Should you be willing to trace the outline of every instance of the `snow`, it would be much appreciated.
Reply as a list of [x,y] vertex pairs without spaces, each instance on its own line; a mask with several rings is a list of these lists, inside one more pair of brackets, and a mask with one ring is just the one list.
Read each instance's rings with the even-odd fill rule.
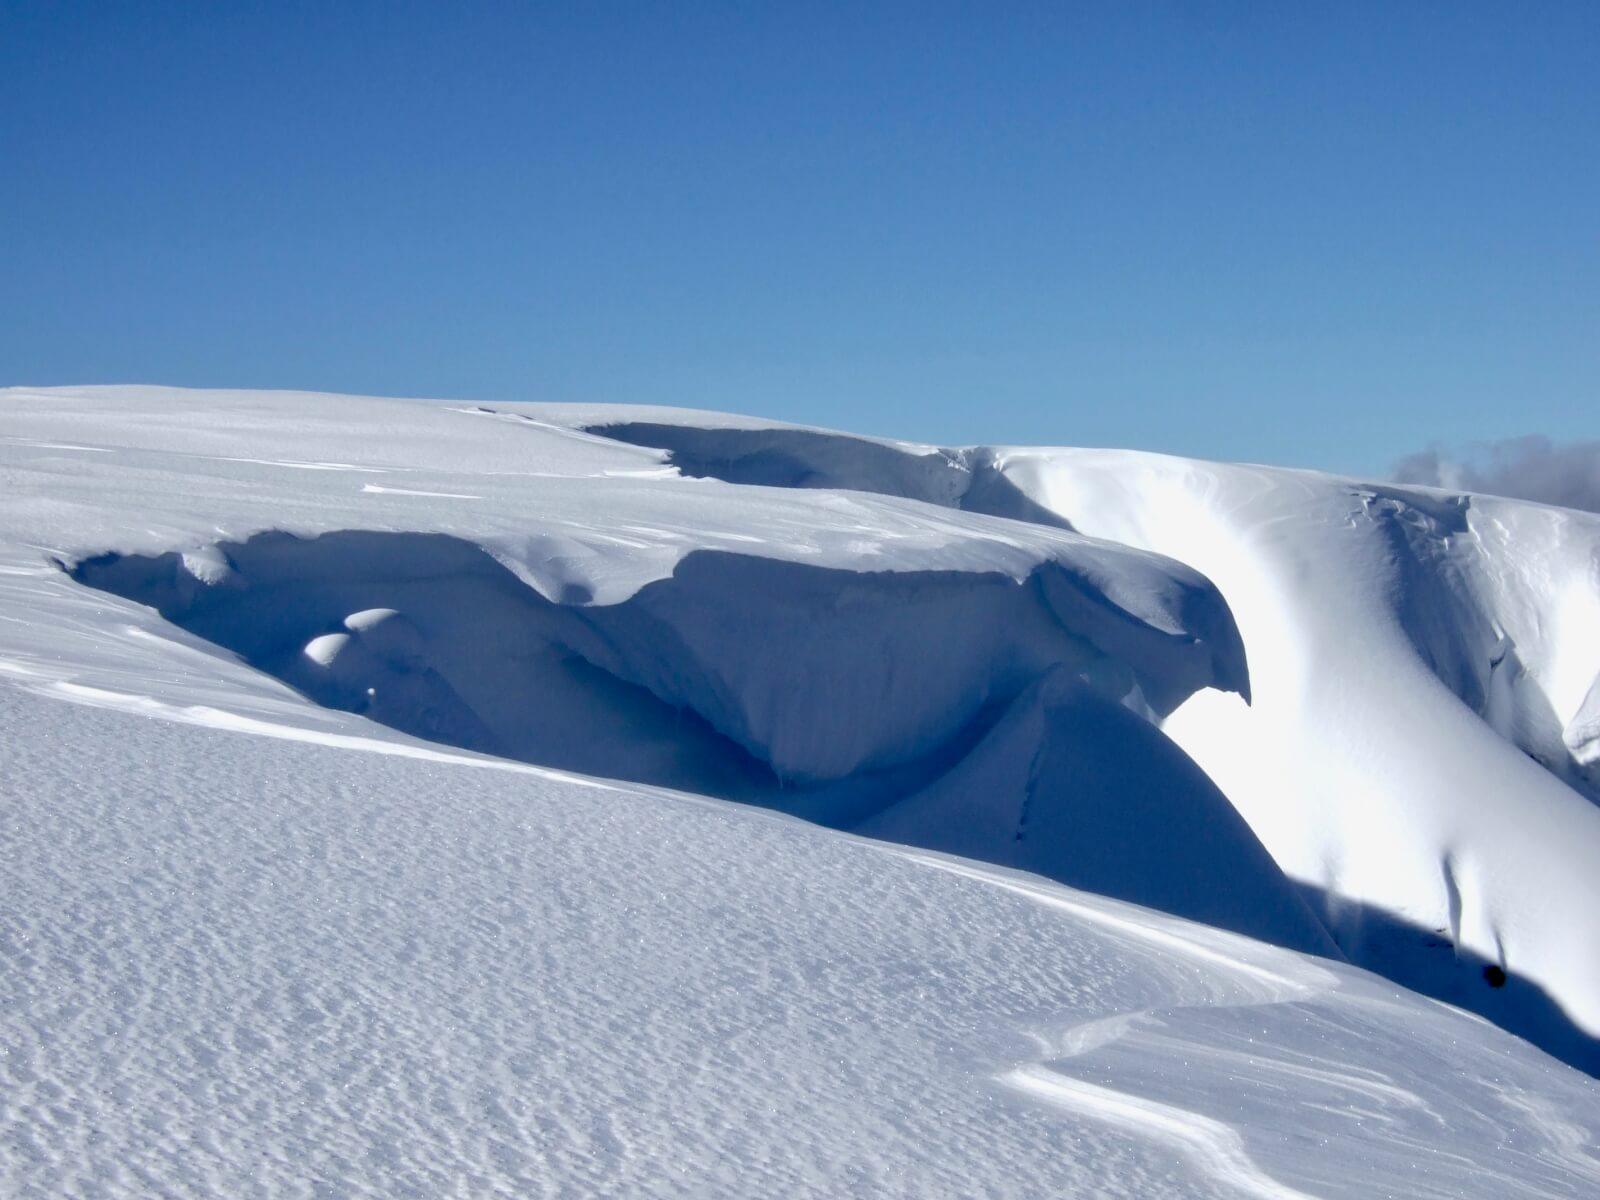
[[[1600,1086],[1502,1029],[1343,962],[1324,930],[1399,977],[1423,954],[1373,915],[1448,925],[1464,965],[1504,964],[1513,1027],[1537,985],[1577,1030],[1592,1029],[1592,783],[1578,751],[1594,677],[1593,526],[1559,510],[1112,452],[937,450],[692,414],[258,393],[98,388],[0,391],[0,704],[5,732],[0,832],[0,1193],[22,1196],[784,1195],[1579,1196],[1600,1191]],[[622,425],[698,430],[678,452],[593,433]]]
[[1023,693],[961,762],[923,789],[855,827],[859,832],[1024,868],[1099,894],[1125,898],[1286,945],[1324,953],[1333,949],[1314,919],[1285,895],[1284,881],[1241,817],[1194,763],[1152,726],[1057,668]]
[[[1330,929],[1352,957],[1397,976],[1442,991],[1515,1023],[1475,981],[1454,981],[1454,959],[1497,966],[1548,996],[1583,1034],[1600,1034],[1600,968],[1591,915],[1600,907],[1600,814],[1594,776],[1563,743],[1600,668],[1600,519],[1518,502],[1388,487],[1318,475],[1108,452],[1044,451],[1017,454],[1014,477],[1082,531],[1182,555],[1222,589],[1244,637],[1254,703],[1248,708],[1214,692],[1198,695],[1163,727],[1219,785],[1288,873],[1324,893]],[[1390,944],[1365,945],[1373,910],[1445,939],[1456,953],[1395,962]]]
[[[1600,1070],[1600,958],[1591,914],[1600,909],[1600,815],[1588,696],[1600,683],[1600,516],[1528,503],[1248,465],[1218,464],[1138,452],[1015,447],[951,450],[873,441],[874,451],[968,471],[971,483],[924,498],[961,507],[989,474],[1078,532],[1165,554],[1194,567],[1219,588],[1244,640],[1250,703],[1215,689],[1197,691],[1162,726],[1223,792],[1286,873],[1299,883],[1346,955],[1409,985],[1483,1013],[1590,1070]],[[781,444],[809,468],[788,467],[773,483],[805,487],[819,482],[901,492],[906,474],[871,469],[848,435],[793,430]],[[751,469],[741,442],[764,449],[785,433],[720,419],[711,433],[674,434],[658,415],[643,427],[671,460],[691,452],[697,470]],[[1485,985],[1489,969],[1506,972],[1506,986]]]

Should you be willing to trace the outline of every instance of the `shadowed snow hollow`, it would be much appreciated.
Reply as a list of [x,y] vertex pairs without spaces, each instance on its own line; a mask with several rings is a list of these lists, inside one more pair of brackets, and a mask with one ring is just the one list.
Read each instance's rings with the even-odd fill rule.
[[[584,603],[588,589],[531,587],[543,564],[522,559],[520,576],[472,543],[436,534],[337,532],[310,539],[270,534],[185,554],[97,556],[76,567],[77,580],[155,606],[166,618],[284,680],[325,706],[354,711],[418,736],[525,761],[760,804],[818,821],[1030,869],[1288,945],[1326,950],[1325,936],[1237,814],[1186,757],[1138,713],[1165,713],[1202,684],[1243,684],[1232,628],[1198,579],[1164,576],[1155,560],[1063,552],[1019,580],[998,573],[849,571],[715,551],[689,553],[668,576],[611,605]],[[979,791],[994,802],[957,832],[948,821],[918,821],[927,791]],[[1144,618],[1113,600],[1118,591],[1147,597]],[[1173,623],[1190,612],[1221,646]],[[1052,697],[1047,722],[1028,721],[1042,694]],[[1062,765],[1042,777],[1029,766],[1043,753]],[[1164,586],[1177,598],[1164,610],[1147,606]],[[870,823],[893,804],[893,819]]]
[[728,482],[772,487],[839,488],[912,498],[929,503],[1069,529],[1066,520],[1039,505],[1007,479],[985,447],[949,450],[847,437],[825,431],[766,425],[707,427],[656,421],[628,421],[590,425],[587,431],[630,444],[665,450],[670,464],[689,477],[709,477]]

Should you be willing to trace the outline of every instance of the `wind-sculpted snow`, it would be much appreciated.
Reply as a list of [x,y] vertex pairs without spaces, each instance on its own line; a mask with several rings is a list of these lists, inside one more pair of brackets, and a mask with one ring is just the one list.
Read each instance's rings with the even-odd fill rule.
[[[155,607],[167,619],[286,681],[324,706],[356,712],[419,737],[522,761],[759,804],[848,829],[898,804],[898,816],[873,832],[1018,866],[1302,949],[1327,949],[1326,935],[1239,817],[1186,757],[1122,702],[1165,711],[1218,672],[1241,674],[1238,661],[1189,633],[1153,628],[1107,598],[1070,558],[1045,562],[1025,579],[957,572],[852,572],[707,550],[688,554],[671,575],[610,606],[550,599],[475,545],[442,535],[346,532],[305,539],[272,533],[184,554],[96,556],[74,568],[76,580]],[[996,802],[956,829],[917,820],[924,790],[994,793]],[[1047,675],[1051,697],[1070,686],[1086,719],[1054,720],[1019,737],[1007,731],[1032,707]],[[1006,779],[1045,752],[1065,764],[1043,781]],[[1034,796],[1027,814],[999,802],[1001,793]],[[541,564],[524,561],[521,576],[539,578]],[[1080,819],[1058,824],[1062,804]]]
[[[1588,543],[1553,510],[1130,456],[953,450],[904,474],[831,438],[768,441],[802,473],[732,482],[736,420],[695,414],[138,388],[0,392],[0,871],[0,1194],[8,1196],[629,1196],[1580,1197],[1600,1192],[1597,1084],[1507,1033],[1331,958],[1310,958],[1218,929],[1322,946],[1322,932],[1223,793],[1283,862],[1299,862],[1295,829],[1324,869],[1297,872],[1348,946],[1394,971],[1435,960],[1513,1008],[1490,1014],[1515,1028],[1541,986],[1573,1013],[1585,994],[1588,831],[1595,615]],[[714,446],[630,446],[587,430],[626,423],[717,428]],[[1413,883],[1438,911],[1429,951],[1391,900]],[[825,823],[988,858],[1031,875],[821,827]],[[955,482],[942,496],[907,484],[929,469]],[[1049,527],[1007,498],[1059,509]],[[1227,771],[1255,762],[1257,791]]]
[[689,477],[709,477],[732,483],[777,487],[850,489],[911,498],[934,504],[1069,529],[1068,522],[1033,501],[1005,477],[992,452],[983,447],[951,450],[877,441],[800,428],[765,426],[698,426],[656,421],[627,421],[587,426],[589,432],[631,444],[664,450],[669,463]]
[[[1472,1008],[1594,1071],[1600,1066],[1600,948],[1592,934],[1592,913],[1600,909],[1600,718],[1600,518],[1538,505],[1284,470],[1223,465],[1131,452],[1010,448],[957,451],[902,445],[897,469],[891,444],[811,432],[798,446],[829,484],[876,469],[882,490],[901,490],[913,463],[984,461],[1007,485],[1079,532],[1181,559],[1219,585],[1245,637],[1253,703],[1198,693],[1163,726],[1223,790],[1288,874],[1301,881],[1346,954],[1415,987]],[[695,471],[754,462],[783,430],[720,428],[672,435],[661,422],[627,425],[627,440],[696,450]],[[819,486],[816,479],[769,472],[761,483]],[[1002,804],[1029,793],[1013,786]]]
[[[1593,913],[1600,909],[1600,799],[1585,732],[1584,701],[1600,668],[1600,518],[1517,502],[1361,483],[1307,473],[1209,464],[1117,452],[1042,451],[1013,458],[1013,479],[1086,532],[1182,556],[1219,585],[1239,621],[1251,667],[1252,706],[1197,696],[1163,726],[1222,788],[1287,872],[1310,885],[1340,946],[1354,959],[1490,1016],[1598,1070],[1600,1057],[1593,1040],[1578,1048],[1560,1013],[1591,1039],[1600,1033],[1600,946],[1593,937]],[[1394,937],[1397,922],[1414,929],[1410,938]]]
[[861,832],[1024,869],[1100,894],[1127,899],[1276,942],[1316,951],[1332,950],[1319,931],[1308,939],[1303,922],[1282,902],[1277,868],[1224,796],[1186,755],[1153,727],[1058,669],[1017,697],[976,748],[953,769],[858,827]]
[[1571,1200],[1600,1188],[1600,1087],[1486,1024],[1402,993],[1363,973],[1046,883],[633,785],[601,786],[482,758],[443,762],[346,748],[371,723],[326,709],[328,742],[260,736],[260,730],[161,720],[156,702],[113,694],[52,698],[3,683],[6,902],[0,909],[0,1194],[32,1197],[523,1196],[972,1196],[1237,1197],[1243,1184],[1335,1200],[1383,1196]]

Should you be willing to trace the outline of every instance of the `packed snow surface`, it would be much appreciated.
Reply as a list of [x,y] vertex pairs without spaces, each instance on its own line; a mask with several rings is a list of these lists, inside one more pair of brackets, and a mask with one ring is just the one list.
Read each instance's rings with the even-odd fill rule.
[[5,729],[0,836],[0,1194],[21,1196],[940,1195],[1576,1197],[1600,1193],[1600,1086],[1524,1040],[1344,962],[1340,952],[1428,984],[1473,974],[1476,1006],[1578,1062],[1596,1026],[1594,908],[1595,532],[1571,513],[1309,476],[1098,452],[938,450],[698,414],[137,388],[0,391],[0,709]]

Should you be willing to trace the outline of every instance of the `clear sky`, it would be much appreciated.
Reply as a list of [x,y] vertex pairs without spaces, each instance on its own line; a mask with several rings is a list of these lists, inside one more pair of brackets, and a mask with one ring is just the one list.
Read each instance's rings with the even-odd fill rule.
[[626,401],[723,408],[925,440],[1124,445],[1370,472],[1423,445],[1541,432],[1565,440],[1600,433],[1600,4],[724,4],[85,3],[0,0],[0,383],[142,382],[511,399]]

